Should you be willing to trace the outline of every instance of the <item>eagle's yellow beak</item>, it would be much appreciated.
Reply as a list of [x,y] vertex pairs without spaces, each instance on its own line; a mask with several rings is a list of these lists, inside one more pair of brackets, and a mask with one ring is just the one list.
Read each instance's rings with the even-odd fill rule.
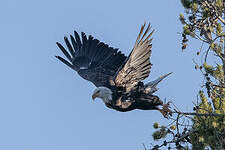
[[94,93],[92,96],[92,100],[94,101],[97,96],[98,98],[98,93]]

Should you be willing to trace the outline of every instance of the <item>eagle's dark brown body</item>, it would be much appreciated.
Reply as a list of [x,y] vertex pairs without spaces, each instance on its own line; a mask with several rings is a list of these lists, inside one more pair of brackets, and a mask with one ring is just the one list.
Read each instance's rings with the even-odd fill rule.
[[116,99],[116,103],[115,104],[107,103],[106,104],[107,107],[114,109],[118,111],[124,112],[131,111],[136,109],[145,110],[157,110],[160,108],[156,107],[163,104],[161,100],[160,100],[158,96],[154,95],[144,95],[146,96],[142,96],[142,98],[138,98],[132,102],[130,101],[120,101],[120,99]]
[[[158,96],[151,94],[145,93],[145,88],[143,85],[143,83],[140,84],[138,84],[131,92],[127,93],[124,92],[120,89],[122,88],[113,91],[113,99],[112,103],[105,103],[105,105],[109,108],[122,112],[126,112],[131,111],[136,109],[143,110],[158,110],[162,113],[164,117],[167,117],[170,111],[167,104],[165,106]],[[165,109],[160,109],[159,107],[160,105],[165,107],[163,108]]]

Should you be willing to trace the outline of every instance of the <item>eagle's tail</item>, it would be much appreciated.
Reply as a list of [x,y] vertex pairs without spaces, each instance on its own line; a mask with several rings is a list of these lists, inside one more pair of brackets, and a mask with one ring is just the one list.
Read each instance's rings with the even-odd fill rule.
[[167,74],[161,76],[155,80],[148,83],[144,85],[145,93],[148,94],[146,93],[151,94],[152,94],[158,90],[158,88],[156,87],[158,84],[159,83],[165,78],[171,74],[173,73],[171,72]]

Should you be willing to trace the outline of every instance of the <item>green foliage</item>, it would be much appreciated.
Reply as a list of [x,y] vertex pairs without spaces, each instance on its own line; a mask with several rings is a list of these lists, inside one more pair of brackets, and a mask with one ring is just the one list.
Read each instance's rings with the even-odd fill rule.
[[204,18],[208,18],[210,15],[210,10],[208,8],[204,8],[202,14],[203,19]]
[[[182,50],[186,49],[190,38],[199,40],[199,45],[202,45],[200,51],[197,47],[197,56],[201,56],[201,64],[195,63],[195,68],[201,71],[201,72],[204,77],[203,84],[198,94],[198,98],[196,106],[193,109],[194,112],[188,113],[183,113],[179,111],[175,111],[178,113],[177,118],[173,118],[173,122],[167,127],[162,128],[158,124],[154,124],[154,128],[158,129],[153,135],[154,140],[164,139],[169,132],[173,139],[169,142],[165,141],[159,147],[165,146],[169,143],[174,143],[175,149],[184,149],[203,150],[208,149],[217,150],[224,149],[225,145],[225,30],[224,32],[225,24],[225,4],[224,0],[180,0],[185,10],[186,14],[180,13],[179,19],[183,26],[182,34]],[[187,128],[187,124],[183,124],[178,120],[183,117],[187,120],[189,126]],[[208,63],[208,57],[214,59],[213,63]],[[191,126],[189,123],[190,119],[192,122]],[[210,57],[212,53],[215,57]],[[186,115],[192,115],[192,117],[188,116]]]
[[191,32],[189,26],[188,25],[184,25],[183,27],[183,31],[186,35],[190,35]]
[[[212,66],[207,64],[208,63],[204,63],[203,66],[205,70],[206,73],[209,74],[214,77],[214,78],[219,80],[222,81],[224,80],[224,75],[223,66],[221,64],[217,64],[217,66],[215,67]],[[213,47],[212,45],[211,47]]]
[[216,2],[216,6],[220,8],[223,8],[223,0],[217,0]]
[[160,129],[156,131],[152,134],[152,136],[154,140],[158,140],[166,137],[166,136],[168,132],[169,131],[165,129],[167,128],[163,126],[161,127],[160,128]]
[[153,125],[153,126],[155,129],[159,128],[159,123],[155,122]]
[[181,13],[179,16],[179,18],[182,24],[185,24],[185,19],[183,14]]
[[174,125],[170,126],[171,131],[172,130],[175,130],[177,128],[175,127],[177,126]]
[[221,23],[218,23],[216,29],[216,33],[217,35],[221,35],[221,34],[223,31]]
[[204,63],[203,66],[205,70],[205,72],[211,75],[213,75],[214,68],[212,67],[214,66],[209,65],[206,63]]
[[[203,91],[199,91],[199,96],[201,100],[196,111],[197,113],[202,114],[210,114],[212,113],[220,115],[222,116],[195,116],[193,119],[193,127],[196,132],[192,133],[191,137],[190,138],[192,142],[193,149],[203,149],[208,146],[214,149],[221,147],[221,141],[225,143],[225,120],[224,116],[225,114],[225,88],[216,87],[215,86],[211,92],[211,96],[210,96],[213,105],[211,105],[210,100],[205,96]],[[223,80],[224,76],[223,69],[222,65],[217,65],[214,69],[212,66],[208,65],[205,62],[204,67],[207,73],[211,74],[213,77],[219,80]]]
[[213,76],[217,79],[223,81],[224,80],[224,76],[223,67],[221,64],[217,64],[216,68],[213,73]]
[[[220,19],[223,18],[223,13],[225,12],[225,8],[223,5],[223,0],[214,0],[216,1],[204,0],[200,1],[196,0],[181,0],[181,2],[185,9],[188,14],[185,18],[184,14],[180,14],[179,18],[181,22],[183,25],[183,34],[190,36],[195,39],[204,40],[204,42],[206,42],[211,43],[214,37],[223,35],[223,29],[224,27],[221,22]],[[220,38],[220,42],[224,43],[224,38]],[[188,43],[182,42],[182,47],[185,43],[185,49]],[[217,16],[221,16],[219,20]]]
[[191,1],[189,0],[181,0],[181,2],[184,8],[188,9],[191,8]]
[[[211,50],[217,57],[222,63],[218,64],[210,65],[206,61],[201,65],[204,69],[205,81],[205,85],[208,96],[207,98],[202,89],[199,93],[200,101],[195,109],[196,113],[201,114],[216,114],[221,116],[194,116],[192,120],[193,122],[192,130],[195,131],[190,134],[192,149],[200,150],[209,147],[212,149],[221,149],[225,144],[225,84],[225,63],[224,34],[224,21],[220,19],[225,17],[224,16],[225,9],[223,5],[223,0],[214,0],[216,1],[204,0],[200,1],[194,0],[181,0],[184,7],[189,12],[186,17],[183,15],[179,17],[183,25],[183,35],[189,35],[194,34],[198,37],[191,36],[209,45],[209,49],[207,51]],[[208,51],[205,55],[207,59]],[[211,80],[213,77],[214,81]],[[185,20],[185,22],[181,20]]]
[[204,94],[203,90],[202,92],[201,90],[199,93],[201,101],[200,105],[199,103],[199,109],[198,107],[197,112],[201,114],[206,113],[211,113],[212,112],[212,108],[210,102],[209,104],[208,100]]
[[194,1],[191,5],[191,9],[193,12],[197,12],[198,8],[198,4],[195,2]]

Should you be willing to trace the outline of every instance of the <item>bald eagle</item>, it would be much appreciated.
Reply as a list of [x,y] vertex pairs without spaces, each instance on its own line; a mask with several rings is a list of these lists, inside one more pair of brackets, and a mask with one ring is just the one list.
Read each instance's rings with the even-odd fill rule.
[[159,110],[166,118],[170,113],[169,106],[161,101],[159,97],[152,94],[157,91],[156,85],[171,73],[166,74],[151,82],[145,84],[141,81],[149,76],[151,67],[150,58],[152,45],[151,43],[152,39],[151,37],[154,31],[154,30],[149,33],[150,29],[150,23],[145,30],[145,23],[141,28],[140,32],[137,38],[133,49],[127,58],[123,53],[117,49],[110,47],[106,44],[94,38],[90,35],[87,37],[85,33],[81,32],[81,39],[78,33],[74,30],[74,36],[70,35],[70,42],[67,37],[64,37],[64,40],[67,47],[67,51],[60,43],[56,43],[59,48],[63,53],[66,56],[67,60],[59,56],[56,56],[59,60],[75,71],[83,78],[93,83],[97,88],[93,91],[92,99],[98,98],[102,99],[105,104],[108,108],[114,109],[118,111],[125,112],[130,111],[135,109],[148,110]]

